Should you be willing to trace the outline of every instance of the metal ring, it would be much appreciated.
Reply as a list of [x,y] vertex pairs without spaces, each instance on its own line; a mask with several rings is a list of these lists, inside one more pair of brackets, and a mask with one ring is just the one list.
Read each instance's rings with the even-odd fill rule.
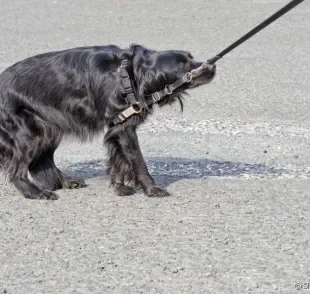
[[193,77],[193,76],[191,72],[187,72],[185,75],[186,79],[186,83],[187,81],[188,83],[192,81]]

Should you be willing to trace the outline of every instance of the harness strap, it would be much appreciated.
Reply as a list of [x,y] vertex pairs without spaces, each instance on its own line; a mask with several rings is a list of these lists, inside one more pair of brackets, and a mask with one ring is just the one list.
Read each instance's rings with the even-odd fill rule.
[[129,60],[125,59],[127,60],[122,60],[121,64],[120,69],[119,69],[122,80],[122,84],[124,89],[123,92],[124,97],[127,104],[136,104],[137,102],[137,100],[135,94],[130,77],[126,68],[127,68],[129,64]]
[[145,95],[146,103],[148,106],[156,103],[161,100],[166,96],[172,94],[172,92],[184,84],[187,83],[191,82],[192,78],[192,76],[190,72],[187,73],[178,79],[172,84],[168,85],[165,86],[165,88],[157,92],[150,94],[152,95]]

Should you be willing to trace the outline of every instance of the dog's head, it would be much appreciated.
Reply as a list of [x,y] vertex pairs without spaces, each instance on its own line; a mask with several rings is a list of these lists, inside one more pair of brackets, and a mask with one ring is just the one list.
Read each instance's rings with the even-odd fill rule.
[[[138,93],[140,97],[146,95],[162,90],[167,85],[173,84],[174,82],[187,73],[201,66],[202,62],[195,61],[190,52],[176,50],[158,51],[150,50],[138,45],[133,45],[134,53],[133,64],[134,74],[138,89]],[[207,65],[201,72],[197,78],[195,78],[190,82],[184,84],[173,92],[173,93],[167,96],[160,104],[169,103],[178,98],[187,90],[209,83],[214,78],[216,71],[215,65]]]

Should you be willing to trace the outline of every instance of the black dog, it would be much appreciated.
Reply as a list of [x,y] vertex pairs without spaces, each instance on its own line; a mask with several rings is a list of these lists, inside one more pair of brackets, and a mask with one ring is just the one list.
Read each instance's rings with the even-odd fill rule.
[[[86,186],[84,180],[72,178],[62,173],[54,164],[54,153],[64,135],[74,135],[84,140],[106,130],[104,142],[108,149],[108,171],[118,196],[134,194],[136,185],[141,185],[147,196],[160,197],[170,195],[166,190],[156,185],[154,179],[150,176],[139,146],[136,129],[152,111],[152,103],[148,103],[147,97],[156,98],[152,93],[166,91],[158,102],[159,106],[179,100],[182,108],[182,95],[185,90],[210,82],[215,74],[215,65],[208,66],[198,78],[193,80],[189,79],[174,89],[165,87],[174,83],[188,72],[199,67],[203,63],[194,61],[190,53],[182,51],[156,51],[147,49],[139,45],[132,45],[128,50],[113,45],[78,48],[34,56],[17,63],[5,70],[0,76],[0,156],[1,168],[6,171],[10,180],[27,199],[58,199],[52,191],[63,188],[78,188]],[[132,105],[135,111],[129,115],[118,115]],[[36,185],[28,179],[28,170],[32,176]],[[125,185],[125,183],[135,183],[134,187]]]

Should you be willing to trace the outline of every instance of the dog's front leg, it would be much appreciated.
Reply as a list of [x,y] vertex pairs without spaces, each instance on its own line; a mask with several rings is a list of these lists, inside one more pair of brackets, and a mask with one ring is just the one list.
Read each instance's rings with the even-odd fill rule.
[[[129,174],[133,173],[136,179],[142,187],[145,193],[146,194],[151,197],[162,197],[169,196],[169,193],[164,189],[156,185],[154,180],[149,173],[141,151],[139,145],[138,139],[135,126],[129,126],[124,128],[120,128],[117,134],[117,141],[114,135],[114,142],[118,141],[117,142],[118,148],[117,148],[124,158],[124,164],[128,166],[123,169],[117,169],[120,170],[126,170]],[[128,175],[118,175],[122,178],[128,178]],[[113,163],[110,158],[110,165],[113,170]],[[107,138],[109,137],[109,133],[107,133]],[[109,139],[109,143],[113,142]]]
[[122,131],[119,136],[119,141],[122,148],[123,153],[127,159],[130,163],[133,169],[133,171],[138,181],[141,185],[144,191],[148,196],[153,197],[162,197],[169,196],[169,193],[164,189],[156,185],[154,180],[149,173],[140,148],[136,131],[136,127],[130,126]]

